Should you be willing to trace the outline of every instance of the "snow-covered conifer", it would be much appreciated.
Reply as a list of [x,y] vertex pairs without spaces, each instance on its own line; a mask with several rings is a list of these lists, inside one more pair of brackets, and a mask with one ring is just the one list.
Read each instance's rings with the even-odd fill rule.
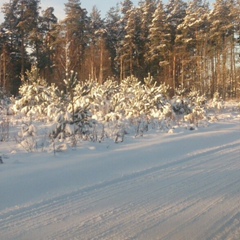
[[20,112],[27,115],[35,116],[39,116],[40,117],[47,114],[46,113],[47,107],[52,103],[53,99],[53,95],[57,90],[53,85],[49,87],[47,83],[43,78],[39,77],[39,72],[38,68],[34,65],[33,64],[31,71],[27,71],[26,75],[27,75],[26,79],[22,85],[19,90],[19,93],[21,97],[20,99],[15,99],[13,107],[12,107],[14,112],[16,113]]
[[91,119],[92,113],[91,115],[90,106],[91,100],[90,98],[91,84],[84,83],[79,83],[77,79],[76,74],[71,70],[69,77],[67,74],[67,78],[64,81],[66,93],[62,93],[62,109],[60,109],[54,122],[52,126],[55,126],[49,134],[54,138],[59,138],[57,137],[65,138],[71,136],[75,136],[77,133],[81,138],[81,136],[90,134],[89,130],[94,122]]
[[[152,21],[154,17],[154,13],[157,7],[157,2],[159,1],[153,0],[144,0],[139,3],[140,7],[140,14],[141,18],[140,20],[141,24],[140,31],[139,52],[139,58],[140,72],[144,77],[150,71],[152,75],[151,68],[151,63],[148,58],[148,53],[151,47],[150,46],[150,38],[149,38]],[[142,76],[140,74],[140,79],[142,80]]]
[[206,98],[205,96],[200,94],[199,91],[193,90],[188,94],[189,104],[189,106],[191,110],[191,112],[183,118],[187,121],[192,124],[194,124],[197,126],[198,126],[200,121],[206,119],[206,109],[205,111]]
[[145,52],[145,56],[150,65],[150,69],[149,69],[152,75],[156,77],[164,76],[163,72],[164,66],[166,66],[169,64],[168,59],[168,52],[170,40],[169,27],[168,23],[166,21],[166,15],[163,6],[162,2],[160,1],[153,15],[151,24],[149,29],[148,44],[149,50]]

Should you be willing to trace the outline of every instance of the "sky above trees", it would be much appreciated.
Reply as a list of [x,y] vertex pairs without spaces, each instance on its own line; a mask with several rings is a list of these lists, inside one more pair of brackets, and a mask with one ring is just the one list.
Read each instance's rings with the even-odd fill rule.
[[[105,1],[97,0],[81,0],[81,4],[83,8],[86,8],[88,12],[91,12],[93,6],[96,5],[96,6],[101,12],[104,17],[105,14],[111,7],[116,6],[117,3],[121,1],[119,0],[109,0]],[[65,15],[64,8],[64,3],[68,2],[66,1],[68,0],[41,0],[42,5],[44,8],[47,7],[51,6],[55,8],[56,14],[56,16],[60,19]],[[132,2],[136,5],[138,4],[138,0],[133,0]]]
[[[119,2],[121,2],[121,0],[109,0],[105,1],[99,0],[81,0],[82,6],[82,7],[86,8],[88,12],[91,12],[93,6],[96,5],[97,7],[101,12],[104,17],[105,15],[105,13],[112,7],[117,6],[115,5]],[[41,4],[40,4],[43,9],[45,9],[48,7],[54,7],[55,10],[55,14],[59,19],[63,19],[65,15],[64,8],[65,8],[64,3],[68,2],[66,1],[68,0],[41,0]],[[0,8],[6,2],[8,2],[8,0],[0,0]],[[0,22],[4,21],[3,20],[3,15],[1,11],[0,13]],[[138,4],[139,0],[132,0],[132,1],[136,6]],[[213,4],[214,0],[213,0],[208,1]]]
[[[121,1],[119,0],[109,0],[105,1],[99,0],[81,0],[81,4],[83,8],[86,8],[88,12],[91,12],[93,6],[96,5],[97,7],[101,12],[104,17],[105,15],[105,13],[112,7],[116,6],[117,3]],[[40,4],[43,9],[45,9],[48,7],[54,7],[55,11],[55,15],[60,19],[63,19],[65,15],[65,14],[64,10],[65,6],[64,4],[68,1],[66,0],[41,0],[41,2]],[[6,0],[0,0],[0,6],[1,8],[3,4],[10,1]],[[3,15],[4,14],[0,13],[0,22],[3,21]],[[132,2],[136,5],[137,5],[139,1],[137,0],[132,0]]]

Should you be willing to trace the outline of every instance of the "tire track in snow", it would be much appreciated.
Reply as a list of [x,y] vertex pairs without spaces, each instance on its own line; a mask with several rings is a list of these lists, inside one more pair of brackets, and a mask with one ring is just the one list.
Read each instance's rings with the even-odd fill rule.
[[[178,207],[178,210],[171,215],[169,215],[164,219],[158,222],[153,219],[152,222],[155,223],[153,222],[157,223],[155,225],[153,224],[153,227],[159,226],[161,224],[165,221],[169,221],[173,217],[175,218],[177,213],[185,212],[187,210],[191,208],[196,205],[196,208],[199,208],[199,202],[200,204],[202,199],[200,198],[193,200],[192,199],[194,195],[197,195],[196,193],[192,196],[188,197],[190,198],[185,199],[184,198],[182,202],[177,202],[175,206],[175,207],[178,206]],[[203,206],[202,211],[203,212],[196,211],[197,213],[195,216],[193,211],[193,213],[191,213],[191,217],[188,221],[183,224],[186,225],[191,222],[195,220],[201,216],[203,214],[204,214],[210,210],[211,208],[212,207],[218,203],[221,203],[224,199],[224,197],[219,197],[219,199],[216,199],[214,203],[214,201],[208,201],[210,202],[206,205],[208,206]],[[211,188],[207,189],[202,190],[204,191],[199,191],[198,194],[199,196],[200,195],[206,191],[212,190],[212,191],[214,194],[219,192],[219,189],[214,192],[215,186],[211,186]],[[176,229],[172,228],[171,229],[173,232],[182,227],[184,226],[180,224],[179,225]],[[165,238],[168,239],[179,239],[178,237],[173,238],[169,238],[169,236]],[[152,218],[152,215],[150,215],[149,218],[148,225]],[[140,235],[142,234],[139,234],[138,237],[133,238],[135,239],[140,239]],[[181,206],[183,205],[186,207],[180,208],[179,206]],[[226,188],[224,187],[220,188],[223,190]],[[164,239],[162,236],[161,239]],[[199,239],[203,239],[205,238],[201,238]],[[238,181],[234,182],[237,183]],[[231,182],[230,187],[232,184]],[[205,210],[203,209],[206,208]],[[143,232],[145,231],[144,229]]]
[[[8,210],[4,212],[0,213],[0,235],[5,239],[16,239],[16,236],[23,239],[29,233],[34,234],[34,230],[40,227],[40,229],[49,229],[45,234],[46,239],[69,239],[74,236],[83,236],[79,239],[98,239],[140,239],[144,232],[155,228],[162,224],[166,224],[177,216],[193,208],[198,208],[201,202],[201,195],[212,190],[212,195],[216,195],[224,192],[226,185],[224,180],[219,179],[217,183],[207,186],[203,189],[196,190],[190,193],[187,198],[182,198],[172,203],[166,202],[165,197],[160,194],[163,192],[169,194],[169,198],[175,198],[180,189],[174,186],[179,178],[183,182],[190,181],[193,177],[191,170],[188,176],[183,176],[186,169],[194,170],[207,163],[220,162],[214,169],[207,170],[208,179],[204,179],[208,183],[211,179],[215,179],[221,169],[226,169],[230,164],[222,160],[227,157],[221,153],[228,154],[232,160],[238,151],[239,141],[221,146],[192,153],[177,160],[135,173],[130,174],[125,176],[84,188],[74,192],[45,201],[16,209]],[[174,228],[164,235],[170,237],[191,222],[199,218],[210,210],[217,204],[222,202],[226,197],[223,193],[223,196],[208,202],[207,206],[195,214],[192,218],[188,218],[182,225]],[[118,205],[106,206],[106,201],[117,200],[114,196],[119,196],[126,191],[130,194],[137,195],[137,199],[122,199]],[[156,179],[160,186],[146,191],[146,193],[138,193],[142,188],[142,184],[149,185],[154,184]],[[61,226],[61,229],[52,230],[50,225]],[[150,198],[158,198],[160,203],[157,203]],[[205,172],[202,171],[194,173],[200,176]],[[234,163],[233,170],[240,164]],[[234,185],[234,182],[230,182],[228,188]],[[136,229],[138,223],[137,234],[132,230]],[[104,207],[99,210],[99,205]],[[219,239],[224,239],[219,235]],[[206,156],[212,156],[207,159]],[[166,191],[172,188],[170,192]],[[39,236],[35,238],[40,240]]]
[[[121,239],[123,238],[118,238]],[[149,214],[149,213],[148,212],[148,214]],[[132,215],[132,214],[131,213],[131,215]],[[152,216],[151,217],[152,219]],[[103,237],[103,239],[104,239],[104,238]]]
[[233,240],[239,240],[240,232],[240,212],[235,213],[237,212],[234,209],[224,220],[222,224],[220,224],[220,228],[218,225],[218,230],[217,230],[215,235],[208,238],[210,240],[230,239]]

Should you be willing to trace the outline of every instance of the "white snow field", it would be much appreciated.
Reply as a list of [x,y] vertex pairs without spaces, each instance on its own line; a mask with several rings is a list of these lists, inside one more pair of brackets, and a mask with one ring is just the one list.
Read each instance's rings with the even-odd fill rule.
[[68,150],[55,156],[51,153],[27,153],[14,151],[14,143],[0,143],[0,150],[3,156],[4,164],[0,164],[0,240],[46,240],[50,239],[63,240],[77,239],[81,240],[108,239],[115,240],[119,239],[154,240],[240,240],[240,113],[229,113],[219,114],[217,122],[193,131],[177,127],[172,133],[149,133],[140,138],[126,137],[124,142],[118,144],[108,141],[101,143],[82,143],[81,147],[74,150]]

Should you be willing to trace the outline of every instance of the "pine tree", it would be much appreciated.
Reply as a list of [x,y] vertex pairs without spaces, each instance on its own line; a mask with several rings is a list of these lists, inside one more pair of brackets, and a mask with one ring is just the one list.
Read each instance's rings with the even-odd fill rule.
[[101,18],[101,15],[99,10],[95,7],[94,6],[90,15],[90,28],[89,41],[90,41],[87,52],[86,67],[86,68],[90,68],[89,73],[90,79],[98,80],[98,82],[102,84],[104,80],[105,79],[106,79],[111,72],[110,67],[111,64],[109,60],[109,52],[106,46],[107,37],[107,33],[106,28],[104,22]]
[[217,0],[212,11],[209,16],[209,21],[211,22],[209,36],[209,40],[211,45],[212,61],[211,65],[212,69],[212,81],[211,94],[212,96],[217,91],[221,93],[224,99],[226,96],[228,77],[228,64],[229,50],[228,46],[229,42],[231,42],[234,37],[234,20],[231,14],[231,4],[224,0]]
[[[30,61],[29,54],[26,50],[31,47],[29,37],[31,32],[38,28],[39,6],[39,0],[13,0],[8,3],[4,4],[3,10],[4,16],[4,21],[2,27],[7,35],[6,44],[6,49],[10,55],[9,60],[9,69],[5,72],[11,72],[11,79],[15,83],[10,83],[12,93],[16,94],[18,90],[20,83],[20,75],[24,80],[26,68],[27,70],[30,65]],[[15,66],[13,69],[13,65]]]
[[19,21],[16,27],[19,29],[21,45],[21,76],[24,81],[26,68],[25,59],[27,56],[26,48],[27,50],[28,46],[31,47],[28,42],[29,38],[28,38],[32,31],[37,31],[38,18],[39,12],[38,6],[39,4],[39,0],[30,0],[24,1],[26,0],[21,0],[20,2],[19,0],[19,5],[17,11],[19,14]]
[[142,81],[143,77],[147,75],[150,71],[151,67],[151,63],[149,62],[147,58],[148,58],[147,55],[150,49],[150,41],[151,41],[149,37],[150,33],[150,27],[152,23],[154,13],[158,5],[156,0],[143,0],[145,1],[140,1],[139,5],[140,7],[140,16],[141,28],[139,48],[139,71],[140,73],[138,77],[140,77]]
[[55,50],[53,45],[55,40],[54,32],[56,27],[57,22],[57,18],[54,14],[54,7],[50,7],[43,11],[43,15],[41,16],[40,21],[41,41],[42,41],[41,50],[38,62],[38,67],[42,76],[50,82],[52,82],[53,74],[53,57]]
[[148,62],[150,66],[150,72],[152,76],[159,78],[159,81],[164,82],[166,82],[168,77],[166,71],[168,64],[169,66],[168,57],[168,51],[170,48],[169,44],[170,40],[169,33],[169,26],[167,22],[166,21],[166,15],[163,6],[162,2],[160,1],[153,15],[152,23],[151,24],[149,30],[149,51],[145,52],[146,59]]
[[179,34],[177,36],[176,43],[182,46],[183,50],[182,54],[181,69],[181,87],[188,88],[188,89],[195,88],[200,89],[202,93],[206,91],[205,86],[207,84],[206,80],[208,76],[207,63],[207,55],[208,49],[207,45],[209,28],[208,16],[209,12],[208,4],[207,4],[201,0],[194,0],[189,3],[184,20],[178,27]]
[[178,54],[179,52],[183,52],[181,46],[177,46],[176,41],[177,34],[179,34],[178,30],[178,26],[182,23],[186,14],[186,12],[187,4],[181,0],[170,0],[166,7],[167,22],[169,23],[170,29],[170,42],[169,57],[168,55],[169,61],[169,84],[172,88],[174,92],[176,87],[178,87],[180,80],[180,70],[179,66],[180,66]]
[[68,55],[65,59],[65,72],[72,71],[77,72],[79,76],[84,76],[84,71],[83,67],[85,56],[85,51],[87,46],[88,40],[88,30],[89,20],[86,9],[82,8],[79,0],[69,0],[65,5],[66,16],[62,23],[61,23],[63,28],[62,30],[64,34],[64,53]]
[[234,26],[234,32],[232,40],[230,40],[230,65],[229,78],[230,76],[229,85],[229,90],[230,88],[229,96],[232,97],[239,97],[240,95],[240,91],[239,93],[240,87],[240,79],[238,76],[237,72],[237,68],[240,56],[239,52],[240,38],[240,1],[238,0],[232,0],[229,2],[230,10],[230,16],[232,17]]
[[106,38],[106,44],[108,49],[110,53],[111,69],[111,73],[112,71],[113,75],[118,76],[120,75],[119,68],[120,70],[119,62],[115,60],[117,59],[117,55],[119,52],[119,47],[121,42],[122,34],[120,27],[121,23],[121,19],[120,12],[118,4],[116,7],[112,7],[107,13],[106,18],[106,24],[105,22],[107,35]]
[[9,75],[11,75],[6,72],[10,69],[9,64],[11,61],[10,54],[9,43],[8,39],[9,35],[4,29],[1,29],[0,36],[0,54],[1,52],[0,59],[0,88],[6,90],[6,91],[10,91],[11,89],[11,84],[9,76]]
[[120,70],[120,81],[125,78],[124,62],[125,54],[123,49],[124,43],[124,39],[127,34],[126,32],[126,28],[129,21],[129,17],[133,4],[131,0],[123,0],[125,1],[121,2],[121,17],[119,27],[119,32],[118,39],[119,43],[116,50],[117,51],[116,55],[116,59],[115,59],[118,63]]
[[132,8],[128,13],[129,15],[126,27],[125,28],[126,33],[125,37],[123,41],[123,45],[121,51],[122,51],[121,58],[121,67],[122,71],[121,78],[123,79],[128,76],[134,75],[135,71],[135,65],[137,62],[138,48],[139,30],[139,26],[138,24],[139,22],[137,17],[138,13],[138,9],[134,8]]
[[89,30],[89,46],[87,50],[87,52],[86,66],[89,70],[88,69],[90,79],[95,80],[99,79],[98,78],[98,74],[96,73],[99,71],[98,67],[100,66],[97,66],[99,62],[98,49],[99,51],[98,40],[96,36],[96,31],[98,31],[103,28],[103,22],[101,18],[100,13],[96,7],[97,6],[94,6],[91,13],[90,14],[90,20],[89,25],[90,23]]

